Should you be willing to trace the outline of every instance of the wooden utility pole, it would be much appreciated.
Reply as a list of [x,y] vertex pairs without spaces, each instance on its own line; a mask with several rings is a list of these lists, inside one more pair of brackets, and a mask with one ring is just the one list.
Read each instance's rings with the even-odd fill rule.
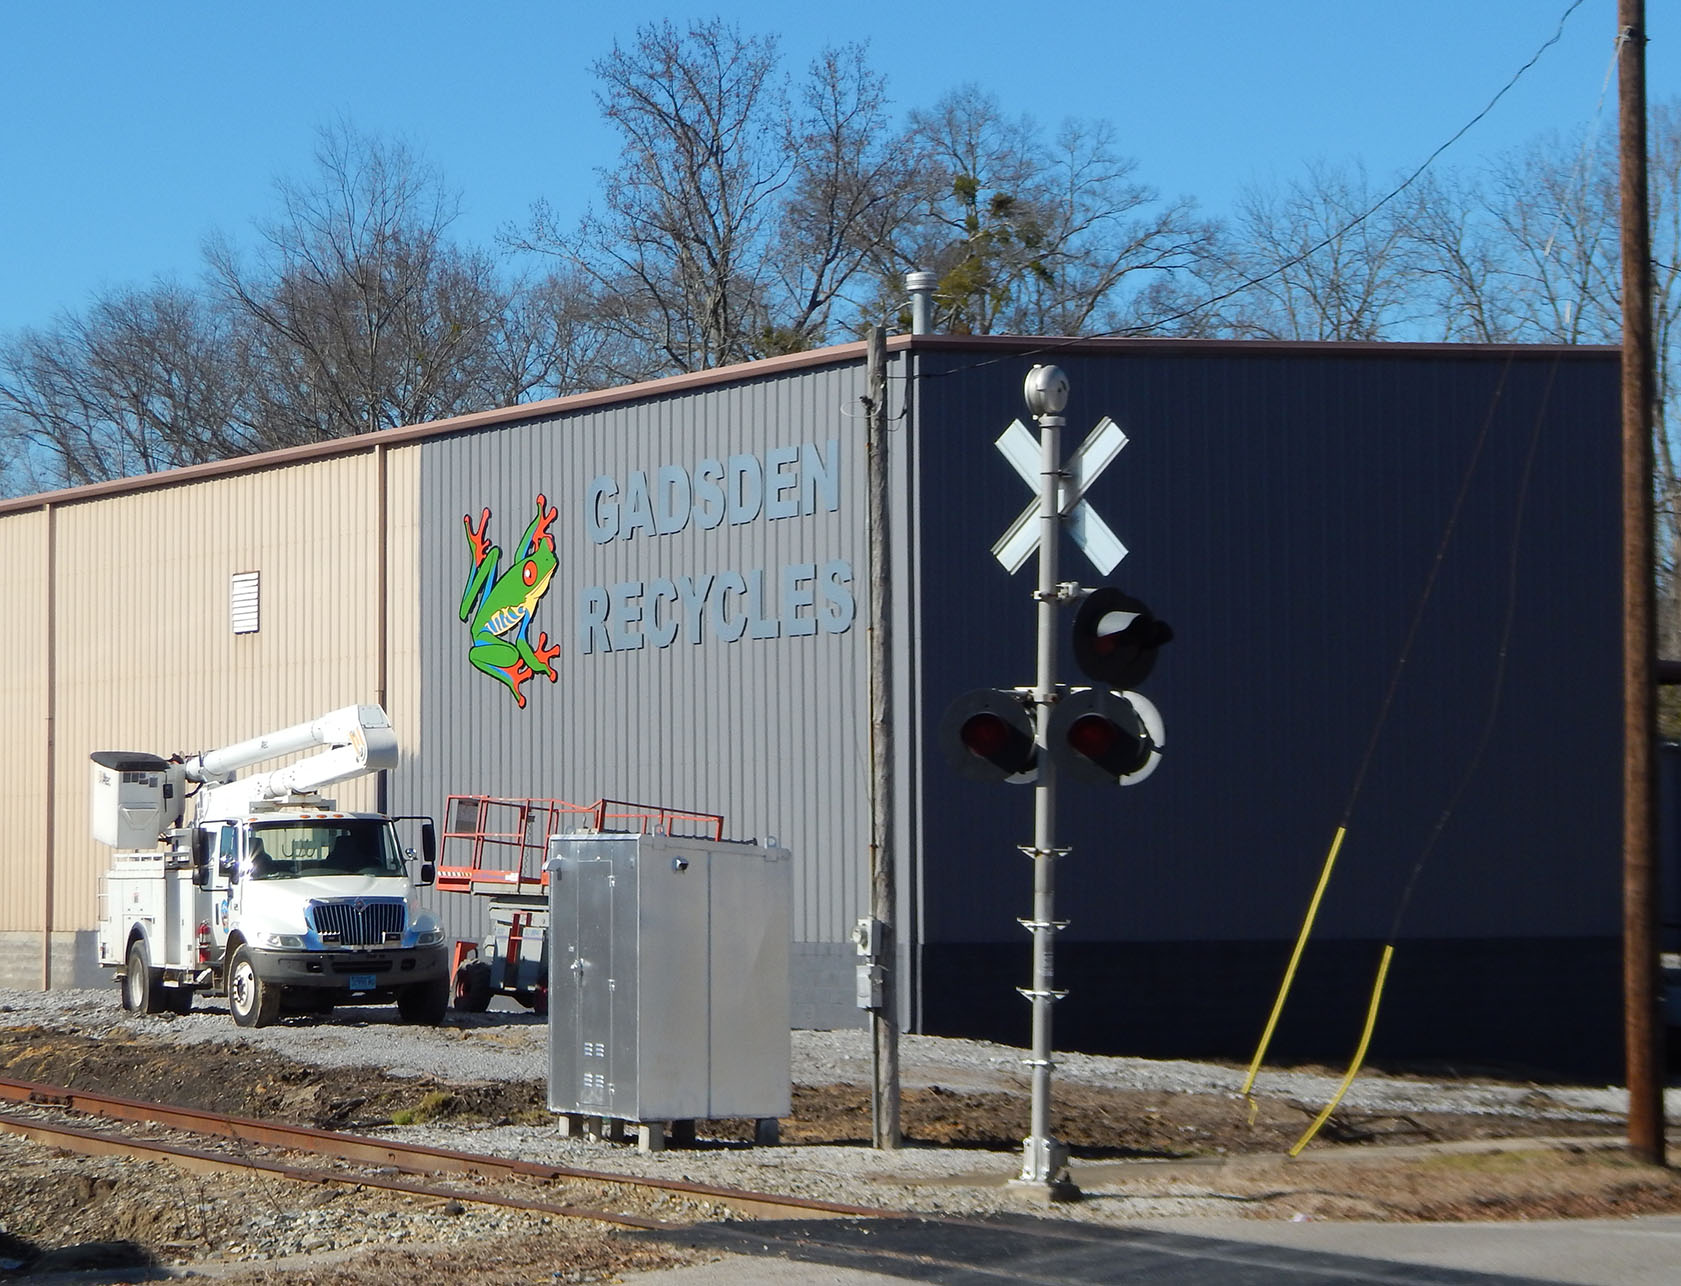
[[1664,1163],[1664,1058],[1659,1006],[1657,883],[1654,856],[1655,631],[1653,543],[1653,371],[1650,238],[1648,206],[1644,0],[1619,0],[1619,132],[1623,330],[1621,383],[1624,636],[1624,956],[1626,1073],[1629,1098],[1627,1139],[1632,1152],[1650,1163]]
[[866,354],[868,425],[868,508],[870,583],[869,611],[870,627],[869,685],[871,772],[870,792],[871,918],[879,928],[870,965],[881,968],[880,1004],[871,1011],[873,1086],[873,1145],[879,1149],[897,1149],[901,1142],[897,1007],[894,859],[892,848],[893,789],[890,705],[892,677],[889,641],[890,585],[888,529],[889,462],[885,331],[878,325],[869,331]]

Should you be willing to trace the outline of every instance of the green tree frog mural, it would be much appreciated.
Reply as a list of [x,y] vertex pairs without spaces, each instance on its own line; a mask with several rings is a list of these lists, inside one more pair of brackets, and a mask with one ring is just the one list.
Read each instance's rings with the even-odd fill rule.
[[491,511],[485,507],[476,529],[469,514],[462,518],[473,562],[458,614],[470,631],[469,661],[475,668],[507,686],[522,709],[527,702],[521,686],[539,672],[552,683],[559,677],[551,662],[561,651],[560,643],[550,644],[546,631],[540,631],[534,646],[528,636],[536,607],[548,589],[558,564],[552,527],[558,512],[540,493],[535,498],[536,515],[522,534],[513,563],[505,572],[500,570],[502,550],[487,537]]

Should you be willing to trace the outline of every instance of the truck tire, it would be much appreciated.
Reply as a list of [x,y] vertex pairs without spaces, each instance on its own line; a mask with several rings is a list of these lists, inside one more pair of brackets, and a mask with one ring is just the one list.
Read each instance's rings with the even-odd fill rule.
[[148,950],[144,939],[136,938],[129,950],[122,986],[122,1007],[129,1012],[141,1014],[156,1014],[168,1007],[161,981],[150,967]]
[[398,1005],[401,1016],[405,1022],[437,1026],[444,1021],[449,1004],[451,988],[447,978],[407,985],[398,990]]
[[488,1007],[493,994],[492,975],[491,967],[488,962],[475,959],[465,963],[455,972],[453,1008],[466,1012],[484,1012]]
[[241,945],[235,952],[228,969],[227,990],[231,1013],[237,1025],[248,1027],[261,1027],[273,1024],[280,1010],[281,989],[264,983],[257,975],[252,955],[248,947]]

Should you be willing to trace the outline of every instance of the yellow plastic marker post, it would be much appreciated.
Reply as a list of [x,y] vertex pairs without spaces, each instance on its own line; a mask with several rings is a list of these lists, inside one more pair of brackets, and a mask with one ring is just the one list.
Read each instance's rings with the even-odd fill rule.
[[1256,1107],[1250,1093],[1279,1019],[1335,862],[1346,833],[1346,827],[1338,826],[1300,931],[1275,1003],[1241,1091],[1250,1106],[1250,1118],[1253,1123]]
[[1288,1153],[1292,1158],[1297,1156],[1312,1139],[1340,1102],[1363,1062],[1374,1027],[1382,991],[1394,949],[1393,944],[1387,944],[1382,955],[1371,998],[1365,1025],[1355,1056],[1334,1096]]

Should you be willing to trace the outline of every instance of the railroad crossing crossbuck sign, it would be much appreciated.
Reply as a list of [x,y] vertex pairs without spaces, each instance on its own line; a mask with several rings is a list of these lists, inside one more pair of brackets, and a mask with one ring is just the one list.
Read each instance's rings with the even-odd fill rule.
[[[1063,467],[1058,510],[1072,538],[1101,574],[1108,574],[1129,551],[1084,498],[1084,493],[1127,443],[1126,434],[1106,415]],[[1017,419],[994,444],[1033,491],[1034,498],[991,550],[1008,572],[1014,575],[1037,548],[1040,541],[1040,445],[1031,432]]]

